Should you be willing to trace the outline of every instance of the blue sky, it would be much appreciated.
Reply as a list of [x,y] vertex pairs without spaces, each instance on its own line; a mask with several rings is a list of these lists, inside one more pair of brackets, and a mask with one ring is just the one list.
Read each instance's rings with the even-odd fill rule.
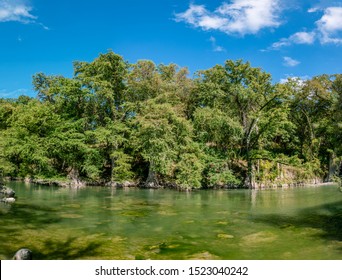
[[309,78],[317,75],[342,73],[342,1],[324,0],[219,0],[143,0],[81,0],[0,0],[0,97],[16,97],[22,94],[35,96],[32,87],[32,75],[39,72],[73,77],[72,61],[90,61],[110,49],[123,56],[125,60],[134,63],[139,59],[151,59],[157,64],[161,63],[168,64],[172,62],[189,68],[191,73],[197,70],[209,68],[217,64],[222,64],[228,59],[242,59],[272,74],[274,82],[279,82],[289,77]]

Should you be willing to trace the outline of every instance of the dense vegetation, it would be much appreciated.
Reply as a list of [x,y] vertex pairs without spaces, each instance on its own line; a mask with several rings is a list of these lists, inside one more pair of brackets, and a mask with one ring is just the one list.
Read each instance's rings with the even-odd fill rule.
[[38,178],[66,178],[97,183],[119,182],[131,181],[147,187],[170,186],[185,187],[254,186],[298,182],[318,178],[329,180],[340,172],[342,151],[342,75],[322,75],[306,81],[291,78],[285,84],[273,84],[270,75],[242,61],[226,61],[224,65],[217,65],[210,69],[198,72],[190,79],[186,68],[180,68],[174,64],[157,66],[151,61],[143,60],[131,65],[113,51],[101,55],[92,62],[74,62],[74,77],[50,76],[40,73],[33,76],[33,84],[38,98],[22,96],[16,99],[0,99],[0,169],[4,176]]

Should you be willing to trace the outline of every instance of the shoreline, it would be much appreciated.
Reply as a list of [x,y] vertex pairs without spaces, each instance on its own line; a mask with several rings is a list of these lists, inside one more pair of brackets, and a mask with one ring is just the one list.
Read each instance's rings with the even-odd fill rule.
[[211,187],[189,188],[185,188],[175,185],[171,183],[167,183],[158,187],[153,187],[153,188],[144,186],[140,183],[137,182],[127,181],[121,183],[117,182],[91,182],[76,180],[78,181],[67,179],[63,180],[53,179],[42,179],[20,178],[11,178],[7,177],[4,181],[15,181],[28,183],[40,185],[45,186],[54,186],[64,188],[78,189],[92,187],[101,187],[124,188],[151,189],[168,189],[188,192],[186,191],[207,190],[221,190],[225,189],[234,190],[239,190],[243,189],[248,190],[259,190],[282,189],[294,188],[303,187],[316,187],[328,185],[336,185],[340,187],[342,192],[342,186],[340,186],[338,182],[324,182],[321,180],[318,181],[316,180],[308,182],[299,182],[279,184],[280,183],[271,183],[270,185],[260,184],[259,186],[251,188],[238,186],[219,186]]

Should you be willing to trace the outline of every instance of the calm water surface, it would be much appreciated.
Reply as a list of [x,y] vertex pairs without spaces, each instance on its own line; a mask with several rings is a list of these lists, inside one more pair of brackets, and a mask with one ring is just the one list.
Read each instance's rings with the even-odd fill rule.
[[256,191],[242,190],[199,191],[188,193],[164,190],[118,189],[98,187],[75,190],[12,182],[7,185],[16,191],[18,199],[14,205],[0,204],[0,259],[10,259],[16,250],[23,247],[30,248],[34,253],[34,259],[254,259],[342,259],[342,194],[336,186],[328,186]]

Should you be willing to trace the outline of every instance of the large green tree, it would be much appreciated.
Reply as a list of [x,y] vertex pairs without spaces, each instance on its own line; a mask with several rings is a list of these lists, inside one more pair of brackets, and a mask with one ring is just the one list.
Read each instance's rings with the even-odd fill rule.
[[235,154],[246,161],[245,184],[250,187],[254,185],[253,162],[259,151],[270,141],[278,135],[282,135],[282,129],[287,121],[287,112],[286,105],[287,91],[272,84],[270,75],[264,72],[260,69],[251,67],[248,62],[227,60],[224,66],[218,65],[211,69],[198,72],[197,88],[194,93],[195,106],[221,110],[226,116],[226,128],[222,130],[218,137],[227,138],[221,134],[228,133],[229,135],[232,126],[237,127],[236,123],[238,123],[242,130],[239,143],[234,145]]

